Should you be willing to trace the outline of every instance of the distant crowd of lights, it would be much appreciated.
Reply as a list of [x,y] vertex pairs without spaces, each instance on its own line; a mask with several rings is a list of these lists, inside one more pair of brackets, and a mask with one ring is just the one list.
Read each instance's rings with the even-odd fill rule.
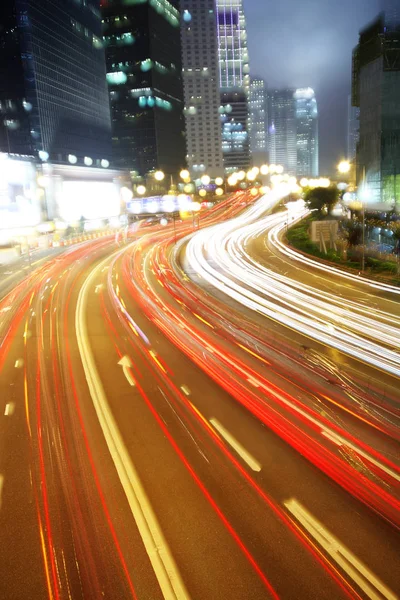
[[140,214],[173,213],[178,211],[181,212],[195,212],[200,209],[200,205],[198,202],[194,202],[190,196],[185,194],[181,194],[174,196],[170,195],[156,196],[140,199],[133,199],[127,202],[127,210],[129,213],[138,215]]

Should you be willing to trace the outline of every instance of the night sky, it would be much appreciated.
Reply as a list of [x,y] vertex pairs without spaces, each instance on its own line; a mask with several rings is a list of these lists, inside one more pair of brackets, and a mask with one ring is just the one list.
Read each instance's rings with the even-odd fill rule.
[[266,80],[269,87],[311,87],[315,90],[319,107],[320,119],[320,174],[329,174],[338,160],[345,155],[346,143],[347,100],[351,84],[351,64],[352,50],[358,39],[358,32],[380,12],[381,0],[243,0],[247,22],[251,74],[261,76]]

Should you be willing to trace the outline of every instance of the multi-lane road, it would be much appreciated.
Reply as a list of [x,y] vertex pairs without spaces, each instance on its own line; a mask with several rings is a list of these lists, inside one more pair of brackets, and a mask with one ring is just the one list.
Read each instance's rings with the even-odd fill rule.
[[[1,352],[0,357],[0,520],[3,542],[0,547],[1,596],[8,599],[35,598],[241,599],[398,598],[400,589],[400,506],[399,401],[393,332],[398,326],[398,296],[392,291],[361,288],[365,284],[330,277],[303,263],[300,271],[279,245],[280,216],[260,224],[278,198],[266,197],[245,211],[246,195],[237,195],[219,208],[200,215],[200,228],[190,240],[194,223],[176,223],[177,243],[172,226],[144,225],[124,247],[109,238],[78,245],[40,265],[0,301]],[[347,311],[384,328],[385,339],[376,336],[374,327],[353,327]],[[329,341],[313,335],[312,324],[327,321]],[[300,310],[298,302],[284,285],[310,298],[307,311]],[[348,337],[349,348],[338,348],[338,330]],[[300,315],[309,320],[307,333],[297,327]],[[275,315],[264,314],[265,301],[275,303]],[[356,339],[368,356],[355,357]],[[331,294],[332,298],[314,296],[311,288]],[[294,321],[281,322],[282,307]],[[383,365],[374,364],[377,345]],[[256,232],[246,230],[253,222],[261,225]],[[365,301],[369,314],[354,305]],[[279,289],[266,290],[272,279]],[[254,306],[243,300],[251,292]],[[240,214],[238,221],[223,221]]]

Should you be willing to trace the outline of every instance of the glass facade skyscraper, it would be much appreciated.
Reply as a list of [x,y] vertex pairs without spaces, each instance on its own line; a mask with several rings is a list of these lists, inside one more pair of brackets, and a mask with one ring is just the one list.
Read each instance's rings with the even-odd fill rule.
[[400,203],[400,28],[392,19],[390,11],[387,16],[382,15],[360,33],[359,43],[353,53],[353,73],[352,104],[360,109],[360,136],[356,159],[358,184],[365,181],[369,200],[377,202]]
[[249,124],[249,113],[248,100],[250,83],[246,25],[242,0],[216,0],[219,71],[221,95],[222,146],[224,158],[225,169],[230,170],[237,168],[247,168],[250,163],[250,147],[248,130]]
[[271,164],[283,165],[285,172],[295,177],[297,170],[297,150],[296,127],[296,107],[293,89],[285,89],[281,90],[270,90],[268,98],[269,124],[269,157]]
[[222,142],[219,110],[220,106],[220,95],[218,53],[215,4],[214,0],[181,0],[182,24],[181,30],[182,40],[183,73],[185,104],[187,162],[192,175],[200,174],[205,171],[211,176],[222,175],[224,170],[222,151]]
[[297,166],[296,173],[298,177],[318,177],[319,173],[319,150],[318,127],[318,109],[314,91],[310,88],[300,88],[295,91],[294,97],[296,108],[296,136],[297,158]]
[[99,10],[99,0],[88,0],[84,2],[59,0],[3,0],[0,5],[0,151],[32,155],[55,162],[66,163],[69,157],[78,164],[92,161],[99,164],[103,159],[103,167],[111,158],[111,129],[109,103],[105,78],[105,65],[103,45],[101,39],[101,18]]
[[351,161],[355,159],[356,155],[357,145],[359,138],[359,115],[360,113],[359,108],[352,106],[351,95],[349,95],[348,100],[347,127],[347,159]]
[[390,30],[398,30],[400,26],[400,5],[399,0],[382,0],[382,8],[385,15],[385,23],[386,27]]
[[129,2],[122,0],[102,0],[102,6],[104,42],[106,49],[107,78],[111,104],[114,161],[116,166],[143,174],[155,169],[161,169],[171,175],[176,174],[186,164],[184,107],[182,69],[179,0],[144,0]]
[[253,165],[258,166],[268,162],[268,118],[267,95],[267,90],[265,81],[260,78],[251,78],[249,98],[249,125],[250,145],[252,161]]

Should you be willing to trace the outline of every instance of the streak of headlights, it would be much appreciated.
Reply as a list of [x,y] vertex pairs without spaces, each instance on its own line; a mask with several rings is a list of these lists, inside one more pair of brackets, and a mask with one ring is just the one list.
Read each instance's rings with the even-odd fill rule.
[[[245,213],[227,223],[220,224],[199,232],[187,243],[187,257],[190,267],[206,281],[243,305],[317,341],[341,351],[352,357],[399,377],[400,373],[399,333],[400,319],[394,315],[373,309],[353,301],[345,301],[332,294],[317,289],[276,273],[256,262],[246,251],[247,241],[268,229],[270,238],[275,244],[279,232],[285,225],[287,213],[279,213],[261,218],[267,209],[271,208],[285,194],[283,190],[265,196]],[[304,212],[304,208],[300,206],[292,213],[299,218]]]

